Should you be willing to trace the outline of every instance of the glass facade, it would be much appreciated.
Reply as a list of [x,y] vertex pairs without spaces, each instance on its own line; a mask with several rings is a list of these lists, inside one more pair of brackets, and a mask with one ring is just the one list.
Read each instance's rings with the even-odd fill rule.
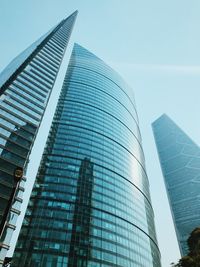
[[154,225],[154,216],[149,193],[149,185],[146,173],[137,114],[135,107],[132,89],[123,81],[121,77],[101,60],[87,50],[75,43],[72,54],[55,114],[35,184],[15,251],[13,266],[56,267],[76,266],[101,267],[111,266],[160,267],[160,255],[157,243]]
[[178,241],[180,249],[182,255],[186,255],[188,251],[187,240],[192,230],[200,225],[200,218],[199,214],[200,206],[199,198],[200,186],[200,149],[167,115],[163,115],[153,123],[153,130],[163,174],[165,182],[166,188],[175,226]]
[[[16,167],[21,167],[25,170],[28,162],[28,158],[35,138],[42,118],[52,89],[68,42],[77,12],[76,12],[60,23],[49,32],[33,44],[10,63],[0,76],[0,81],[1,85],[0,92],[0,222],[3,222],[2,218],[5,217],[5,212],[12,190],[15,185],[13,177],[13,173]],[[10,238],[15,227],[17,216],[20,212],[20,205],[24,189],[24,178],[14,202],[6,229],[1,237],[0,244],[0,264],[1,264],[9,247]]]

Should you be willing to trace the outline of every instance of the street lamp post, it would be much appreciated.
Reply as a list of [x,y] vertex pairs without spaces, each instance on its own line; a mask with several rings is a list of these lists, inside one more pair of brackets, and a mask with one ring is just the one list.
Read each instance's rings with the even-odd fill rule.
[[12,258],[13,257],[5,257],[4,264],[3,262],[3,267],[6,267],[10,266]]
[[7,223],[8,221],[10,211],[15,198],[16,193],[19,186],[21,180],[23,176],[23,169],[22,167],[19,167],[15,168],[13,175],[14,182],[15,184],[12,190],[8,203],[4,212],[2,220],[0,224],[0,240],[1,240]]

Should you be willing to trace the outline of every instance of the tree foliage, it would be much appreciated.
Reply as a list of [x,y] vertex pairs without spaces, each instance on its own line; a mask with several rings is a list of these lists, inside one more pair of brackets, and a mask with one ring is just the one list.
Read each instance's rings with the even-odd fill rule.
[[200,226],[199,228],[195,228],[190,235],[187,241],[189,251],[188,255],[185,256],[180,259],[178,264],[176,264],[171,266],[178,267],[200,267]]

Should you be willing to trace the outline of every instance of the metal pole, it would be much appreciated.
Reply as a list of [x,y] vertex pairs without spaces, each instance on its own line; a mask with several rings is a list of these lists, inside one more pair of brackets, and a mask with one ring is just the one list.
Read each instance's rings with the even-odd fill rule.
[[0,224],[0,241],[2,237],[8,220],[10,211],[15,198],[16,193],[19,186],[20,181],[23,176],[23,168],[19,167],[18,167],[14,170],[13,177],[15,185],[12,190],[10,197],[5,210],[3,216],[2,220]]
[[15,197],[20,181],[18,181],[16,185],[13,188],[8,202],[5,210],[3,216],[0,226],[0,241],[2,237],[3,236],[4,230],[6,226],[8,219],[10,210],[14,201]]
[[10,266],[12,259],[12,257],[6,257],[3,264],[3,267],[6,267]]

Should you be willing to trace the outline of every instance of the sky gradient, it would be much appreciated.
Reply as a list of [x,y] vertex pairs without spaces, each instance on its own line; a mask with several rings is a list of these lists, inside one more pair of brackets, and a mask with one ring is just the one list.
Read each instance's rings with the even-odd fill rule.
[[18,54],[61,20],[77,9],[79,12],[70,43],[59,74],[46,114],[46,118],[40,130],[40,134],[37,139],[37,144],[33,151],[28,172],[29,184],[27,188],[31,189],[31,183],[34,179],[47,136],[55,106],[66,70],[73,43],[76,42],[88,49],[110,65],[114,69],[119,72],[122,76],[131,86],[135,93],[136,103],[139,116],[147,169],[150,182],[150,187],[155,217],[158,240],[162,258],[163,267],[169,267],[171,262],[176,261],[180,256],[163,181],[151,127],[151,123],[163,113],[168,114],[196,143],[200,144],[199,106],[200,94],[200,40],[199,29],[200,19],[199,15],[200,7],[200,1],[172,0],[165,1],[155,0],[150,1],[146,0],[83,0],[20,0],[16,1],[6,0],[1,0],[0,7],[1,58],[0,65],[0,71]]

